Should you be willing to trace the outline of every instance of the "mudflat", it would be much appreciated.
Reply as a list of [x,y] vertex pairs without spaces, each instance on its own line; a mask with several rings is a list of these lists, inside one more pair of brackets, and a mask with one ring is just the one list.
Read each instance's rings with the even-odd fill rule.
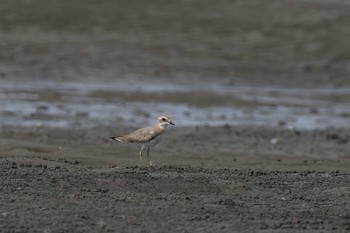
[[311,232],[346,231],[350,229],[349,218],[349,161],[350,147],[348,130],[292,131],[255,127],[224,127],[170,128],[160,144],[151,150],[152,161],[155,166],[139,166],[138,149],[133,145],[112,143],[101,138],[109,129],[96,129],[80,132],[76,130],[50,130],[39,132],[35,129],[19,130],[2,130],[2,154],[0,158],[1,174],[1,216],[0,227],[5,232],[147,232],[191,232],[195,231],[216,232],[266,232],[296,231]]
[[[237,1],[211,1],[207,0],[173,1],[156,0],[146,1],[21,1],[2,1],[0,12],[0,71],[1,95],[0,118],[0,228],[2,232],[343,232],[350,231],[350,130],[347,124],[349,120],[349,39],[350,6],[348,1],[303,0],[291,1],[267,0]],[[176,126],[168,129],[159,145],[151,149],[153,166],[140,166],[137,145],[109,142],[108,137],[126,133],[153,122],[152,110],[161,111],[168,106],[168,110],[181,109],[175,115]],[[255,124],[254,110],[263,105],[259,117],[269,115],[262,124]],[[247,87],[243,93],[252,99],[242,99],[239,92],[220,92],[241,86]],[[316,118],[308,129],[306,121],[292,128],[293,123]],[[126,109],[133,114],[113,117]],[[262,98],[255,95],[260,89],[268,94]],[[226,109],[243,109],[234,116]],[[226,112],[221,113],[217,107],[225,106]],[[333,122],[340,122],[341,127],[332,127]],[[241,124],[234,120],[249,118]],[[265,90],[266,86],[279,88]],[[307,112],[304,118],[296,117]]]

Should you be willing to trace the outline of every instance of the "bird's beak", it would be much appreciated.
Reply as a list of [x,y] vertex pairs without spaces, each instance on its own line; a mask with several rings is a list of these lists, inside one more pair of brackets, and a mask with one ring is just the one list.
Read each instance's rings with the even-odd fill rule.
[[176,124],[171,121],[169,121],[170,126],[171,125],[175,125]]

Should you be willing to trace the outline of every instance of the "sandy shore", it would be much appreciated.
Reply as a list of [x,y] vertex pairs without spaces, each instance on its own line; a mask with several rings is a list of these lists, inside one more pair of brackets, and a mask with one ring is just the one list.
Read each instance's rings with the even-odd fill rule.
[[[100,128],[89,131],[49,129],[10,129],[2,128],[2,150],[0,159],[1,173],[1,216],[0,227],[6,232],[60,232],[64,231],[75,232],[145,232],[162,232],[166,231],[179,232],[205,231],[210,232],[257,231],[282,232],[298,231],[309,232],[322,231],[327,232],[336,230],[343,231],[349,230],[348,216],[350,149],[349,130],[293,131],[253,127],[226,127],[173,128],[168,130],[167,135],[159,145],[152,150],[152,159],[155,166],[139,166],[138,150],[135,145],[111,143],[101,135],[109,135],[113,130]],[[276,144],[270,144],[275,137],[281,141]]]
[[300,231],[305,232],[344,232],[350,229],[348,213],[349,172],[341,171],[316,171],[305,167],[301,170],[287,169],[288,171],[240,168],[241,169],[205,168],[186,166],[121,167],[93,169],[78,165],[70,161],[55,161],[28,157],[21,159],[3,156],[0,158],[1,174],[1,219],[0,226],[3,232],[160,232],[168,231],[175,232],[282,232]]

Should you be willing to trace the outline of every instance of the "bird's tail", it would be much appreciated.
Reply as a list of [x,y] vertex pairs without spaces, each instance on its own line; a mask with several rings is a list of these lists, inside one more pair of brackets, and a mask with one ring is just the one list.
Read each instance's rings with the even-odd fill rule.
[[108,139],[112,140],[116,140],[120,142],[121,142],[123,141],[119,138],[121,137],[111,137]]

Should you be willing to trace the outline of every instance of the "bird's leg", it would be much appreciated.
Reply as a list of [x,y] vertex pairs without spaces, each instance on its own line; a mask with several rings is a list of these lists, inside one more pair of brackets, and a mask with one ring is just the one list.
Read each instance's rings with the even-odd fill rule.
[[150,166],[154,165],[152,164],[149,152],[150,151],[150,147],[148,145],[147,150],[147,156],[149,160]]
[[142,157],[142,153],[145,148],[144,144],[143,146],[142,144],[141,149],[139,153],[140,161],[142,167],[143,164]]

